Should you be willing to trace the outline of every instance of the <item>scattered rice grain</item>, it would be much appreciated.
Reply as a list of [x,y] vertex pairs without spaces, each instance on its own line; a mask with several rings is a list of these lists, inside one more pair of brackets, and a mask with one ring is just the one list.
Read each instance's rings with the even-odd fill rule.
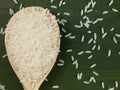
[[113,26],[110,30],[110,31],[114,31],[115,29]]
[[78,64],[78,60],[76,60],[73,62],[73,66],[74,64],[77,70],[79,65]]
[[104,39],[107,35],[109,33],[105,33],[102,35],[102,39]]
[[117,41],[116,37],[113,36],[113,40],[117,45]]
[[89,45],[93,40],[93,38],[91,38],[88,42]]
[[71,36],[72,33],[69,33],[64,36],[67,37]]
[[66,31],[62,26],[61,30],[65,33],[66,33]]
[[87,58],[90,59],[94,56],[92,55],[91,55]]
[[55,2],[53,1],[55,0],[50,0],[51,3]]
[[20,10],[23,8],[23,4],[21,3],[19,7],[19,11]]
[[66,12],[64,12],[64,15],[70,16],[70,13]]
[[83,81],[84,84],[89,84],[91,82],[87,81]]
[[89,82],[93,82],[96,83],[96,81],[94,77],[90,77]]
[[75,36],[70,36],[69,39],[75,39],[77,37]]
[[120,38],[120,34],[115,34],[116,37]]
[[85,36],[83,35],[81,39],[81,42],[84,42]]
[[110,88],[109,86],[108,90],[115,90],[115,88],[114,87]]
[[111,55],[111,50],[108,50],[108,57],[112,56]]
[[67,52],[72,52],[72,49],[67,49],[66,52],[69,53]]
[[102,15],[103,14],[107,14],[109,12],[107,11],[103,11]]
[[0,83],[0,90],[5,90],[5,86]]
[[85,53],[93,53],[90,51],[85,51]]
[[53,5],[49,6],[54,9],[57,9],[57,6]]
[[96,67],[96,64],[93,64],[89,67],[92,68]]
[[109,4],[110,7],[113,3],[114,1],[115,0],[111,0]]
[[10,15],[14,15],[14,10],[11,8],[9,8],[9,11]]
[[79,80],[83,79],[82,78],[83,73],[81,72],[82,73],[77,73],[77,79]]
[[7,56],[7,54],[4,54],[2,57],[2,59],[6,58]]
[[17,4],[18,4],[18,1],[17,0],[13,0],[14,3]]
[[84,51],[80,51],[82,52],[77,53],[77,55],[81,55],[84,54]]
[[93,71],[92,72],[93,74],[97,76],[99,76],[99,74],[97,72]]
[[105,83],[103,81],[102,83],[102,89],[106,88],[105,87]]
[[92,50],[95,50],[96,46],[97,45],[93,45]]
[[63,0],[60,0],[59,5],[60,8],[62,6]]
[[112,8],[113,13],[114,12],[118,12],[118,10],[114,8]]
[[115,81],[115,88],[119,88],[117,87],[119,86],[118,81]]
[[54,86],[51,87],[53,88],[59,88],[59,86],[58,85],[54,85]]

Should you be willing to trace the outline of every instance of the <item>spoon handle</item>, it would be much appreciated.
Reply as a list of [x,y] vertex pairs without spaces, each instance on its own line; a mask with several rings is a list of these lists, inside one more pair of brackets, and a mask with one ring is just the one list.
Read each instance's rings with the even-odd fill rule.
[[23,85],[24,90],[39,90],[39,87],[33,87],[30,85],[26,85],[28,86]]
[[28,88],[24,87],[24,90],[39,90],[35,88],[30,88],[26,87]]

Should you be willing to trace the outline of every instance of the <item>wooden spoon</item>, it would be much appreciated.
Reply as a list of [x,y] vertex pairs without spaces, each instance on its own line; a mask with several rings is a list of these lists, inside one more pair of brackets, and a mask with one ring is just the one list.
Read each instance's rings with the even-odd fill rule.
[[[49,74],[55,63],[60,46],[60,32],[59,27],[56,20],[52,18],[54,17],[51,13],[44,9],[40,7],[28,7],[19,11],[15,14],[13,16],[8,23],[6,30],[5,38],[5,42],[7,53],[9,60],[10,63],[14,71],[21,82],[24,88],[24,90],[38,90],[41,85],[46,78],[48,74]],[[56,35],[57,36],[56,38],[53,34],[53,37],[51,41],[50,39],[51,43],[54,41],[56,43],[49,45],[52,45],[51,48],[53,47],[53,51],[57,50],[56,51],[56,54],[54,54],[52,60],[51,59],[48,63],[44,61],[45,65],[46,64],[52,63],[48,66],[46,66],[47,69],[43,76],[36,82],[32,82],[25,80],[27,81],[21,81],[25,78],[19,75],[19,70],[22,68],[18,67],[19,63],[17,64],[15,64],[16,61],[17,53],[24,56],[24,53],[22,53],[23,49],[23,48],[25,49],[29,47],[29,46],[28,42],[32,39],[24,39],[30,34],[25,34],[28,35],[24,37],[23,40],[20,40],[23,36],[20,31],[21,30],[26,31],[22,33],[24,34],[30,32],[29,31],[27,32],[28,27],[26,26],[31,26],[30,29],[38,27],[40,28],[42,27],[35,18],[36,16],[33,14],[35,13],[42,14],[46,13],[45,14],[44,16],[48,17],[49,22],[54,23],[52,24],[53,32],[57,32]],[[36,50],[38,50],[40,53],[42,49],[37,48],[32,51],[37,52]],[[21,24],[27,21],[24,20],[27,19],[25,18],[29,19],[29,23]],[[47,47],[47,41],[45,45],[43,45],[43,49],[48,48],[44,46],[46,45]],[[23,59],[25,60],[20,60],[20,64],[22,62],[25,62],[26,58]],[[44,37],[39,37],[44,43]],[[28,18],[30,18],[30,13],[32,17],[34,19],[30,19]],[[35,45],[36,45],[38,41],[38,44],[40,40],[38,39]],[[16,26],[23,28],[23,29],[17,28]],[[53,33],[50,33],[48,34],[45,35],[51,36],[49,35]],[[44,55],[42,56],[40,56],[40,58],[45,57]],[[21,45],[21,44],[25,44],[23,45],[26,47],[23,47]],[[31,22],[33,22],[33,25],[32,26],[29,24],[32,24]],[[24,43],[21,43],[22,41],[26,41]],[[46,23],[44,22],[45,23],[40,23],[43,25]],[[42,19],[43,17],[41,19],[41,16],[38,20]],[[40,35],[42,36],[42,34],[45,34],[45,33],[40,32],[43,33]],[[34,38],[32,36],[28,38]],[[29,65],[27,62],[26,65]],[[40,69],[43,70],[44,70],[44,68]],[[31,43],[33,42],[35,41],[31,41]],[[26,15],[26,18],[24,16]],[[17,36],[18,34],[19,36],[19,37]],[[17,52],[14,51],[18,50],[17,51]],[[45,50],[44,53],[46,53]],[[27,14],[24,13],[29,13]],[[38,62],[39,64],[39,59]],[[28,61],[31,62],[33,61]],[[33,11],[34,13],[32,13]],[[26,51],[25,53],[27,53]],[[37,33],[37,30],[36,31]],[[37,38],[37,35],[36,36]],[[14,41],[15,40],[17,41]],[[29,68],[28,69],[29,71]],[[20,42],[20,44],[19,43]]]

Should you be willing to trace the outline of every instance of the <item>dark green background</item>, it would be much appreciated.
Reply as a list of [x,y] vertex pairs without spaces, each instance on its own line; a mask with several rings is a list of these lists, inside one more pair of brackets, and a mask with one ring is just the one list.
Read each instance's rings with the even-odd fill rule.
[[[68,22],[64,27],[67,31],[67,33],[71,33],[76,36],[76,39],[72,40],[69,39],[64,37],[65,35],[66,34],[61,31],[62,36],[61,41],[61,51],[58,57],[56,64],[48,77],[48,82],[45,81],[42,85],[40,89],[41,90],[55,90],[51,87],[54,85],[58,85],[61,87],[60,88],[56,90],[102,90],[101,86],[101,82],[105,82],[106,87],[105,90],[109,87],[113,87],[114,85],[114,81],[118,81],[120,84],[120,55],[117,54],[120,50],[120,38],[117,38],[118,44],[115,44],[112,39],[112,35],[113,37],[115,33],[120,33],[120,0],[114,0],[114,4],[110,7],[108,5],[110,1],[111,0],[96,0],[97,4],[92,13],[87,14],[90,18],[90,19],[94,20],[98,17],[100,17],[104,18],[104,21],[103,21],[91,26],[89,29],[87,29],[84,27],[80,29],[78,29],[74,28],[74,24],[79,24],[79,20],[81,19],[80,14],[80,10],[84,8],[84,6],[91,0],[65,0],[67,4],[57,9],[51,9],[50,6],[50,0],[18,0],[19,4],[18,5],[14,4],[12,0],[0,0],[0,27],[4,27],[5,28],[7,23],[11,17],[9,14],[9,8],[16,10],[14,11],[18,11],[20,3],[24,3],[23,4],[24,7],[31,6],[41,6],[45,8],[49,8],[53,14],[57,15],[57,11],[61,13],[61,17],[60,15],[59,18],[63,18],[67,20],[68,20]],[[0,34],[0,83],[6,86],[6,90],[23,90],[22,86],[17,78],[10,65],[7,58],[3,59],[1,57],[6,53],[5,49],[4,40],[4,36]],[[93,32],[97,33],[98,37],[97,42],[98,45],[101,45],[101,51],[95,50],[92,52],[94,56],[91,60],[87,60],[88,55],[86,54],[81,56],[77,56],[78,51],[82,51],[91,50],[92,45],[94,44],[87,44],[88,40],[92,37],[93,37]],[[100,76],[96,77],[97,83],[91,83],[88,85],[83,84],[83,81],[88,81],[90,77],[90,76],[94,76],[92,73],[92,69],[88,68],[90,65],[95,63],[97,64],[96,68],[93,69],[94,70],[100,74]],[[77,70],[76,71],[75,66],[72,65],[72,59],[71,61],[70,55],[74,55],[77,60],[78,58],[79,65],[79,69]],[[105,30],[108,34],[108,36],[104,39],[101,38],[101,30],[100,30],[102,26],[106,29]],[[82,80],[78,81],[75,75],[79,72],[83,72],[83,76]],[[65,65],[62,67],[58,67],[57,64],[59,59],[61,59],[65,61]],[[112,55],[109,59],[107,56],[107,52],[110,48],[112,51]],[[85,42],[82,43],[80,42],[82,35],[85,35]],[[71,13],[70,17],[63,15],[64,11]],[[74,49],[72,53],[66,53],[66,50],[70,48]],[[60,0],[54,0],[54,1],[53,5],[57,5],[57,7]],[[110,9],[115,8],[119,10],[117,14]],[[108,12],[109,10],[109,14],[103,15],[102,16],[102,12],[107,10]],[[110,28],[111,28],[114,27],[116,31],[110,32]],[[92,31],[91,35],[87,33],[87,30],[88,30]],[[116,89],[116,90],[120,90],[120,87]],[[62,27],[61,24],[60,27]]]

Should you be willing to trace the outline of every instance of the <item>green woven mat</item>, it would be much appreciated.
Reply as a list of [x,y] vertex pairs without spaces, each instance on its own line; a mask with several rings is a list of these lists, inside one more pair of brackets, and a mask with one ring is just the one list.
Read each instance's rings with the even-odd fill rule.
[[[5,28],[7,23],[11,17],[9,10],[10,8],[15,12],[19,10],[20,4],[24,7],[31,6],[42,6],[42,7],[50,9],[51,12],[59,18],[59,24],[61,31],[61,52],[60,52],[56,63],[52,71],[47,78],[48,80],[43,83],[40,89],[41,90],[120,90],[119,86],[116,85],[120,83],[120,0],[67,0],[56,0],[52,3],[50,3],[50,0],[17,0],[19,4],[15,4],[12,0],[0,0],[0,28]],[[0,81],[1,85],[4,85],[6,90],[23,90],[22,86],[19,81],[12,69],[8,61],[8,58],[3,56],[6,54],[4,42],[4,35],[0,34]],[[63,1],[61,6],[59,5],[61,1]],[[1,33],[3,32],[0,29]],[[70,12],[70,17],[69,15]],[[104,87],[105,84],[105,89]]]

